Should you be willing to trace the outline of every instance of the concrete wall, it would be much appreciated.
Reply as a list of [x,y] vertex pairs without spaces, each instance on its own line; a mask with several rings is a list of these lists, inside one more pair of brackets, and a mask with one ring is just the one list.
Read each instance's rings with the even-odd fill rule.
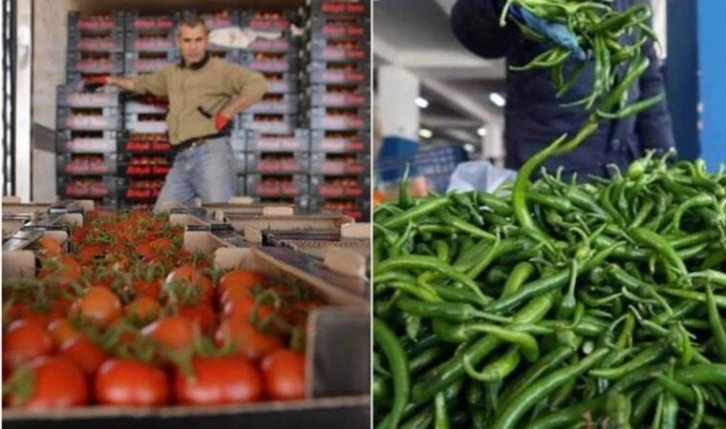
[[56,194],[54,142],[54,131],[56,127],[56,86],[65,82],[67,33],[67,11],[65,2],[57,0],[33,0],[34,17],[33,42],[33,85],[32,110],[33,134],[32,138],[33,152],[33,170],[32,184],[34,200],[47,200],[53,198]]

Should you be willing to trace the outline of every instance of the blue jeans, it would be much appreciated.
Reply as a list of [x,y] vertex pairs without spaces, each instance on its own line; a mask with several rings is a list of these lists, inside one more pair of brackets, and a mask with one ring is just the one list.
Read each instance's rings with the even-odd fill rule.
[[164,202],[175,202],[183,204],[191,204],[195,198],[200,198],[204,202],[227,202],[237,193],[237,170],[236,159],[230,143],[229,137],[219,137],[214,139],[210,139],[200,146],[187,149],[178,153],[170,170],[166,177],[164,185],[154,207],[154,211],[161,211]]

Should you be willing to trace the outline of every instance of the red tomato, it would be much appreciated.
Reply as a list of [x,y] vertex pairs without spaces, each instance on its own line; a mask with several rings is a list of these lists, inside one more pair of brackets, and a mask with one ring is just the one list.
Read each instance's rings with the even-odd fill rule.
[[147,326],[142,329],[142,335],[150,337],[154,339],[163,345],[176,350],[189,348],[192,345],[194,332],[193,323],[189,318],[178,316],[169,316],[158,320]]
[[209,305],[203,304],[196,305],[180,305],[178,308],[179,315],[188,319],[199,326],[204,334],[210,334],[214,332],[217,326],[217,316],[214,310]]
[[161,310],[161,305],[155,299],[145,296],[141,296],[124,307],[124,313],[129,317],[142,321],[149,321],[155,319],[159,314]]
[[60,354],[72,361],[87,375],[93,375],[98,367],[110,357],[105,350],[85,337],[80,335],[70,339],[62,344],[60,348]]
[[7,330],[2,337],[2,357],[3,365],[12,368],[29,360],[36,357],[51,354],[54,348],[53,342],[44,327],[34,322],[23,320],[19,320],[10,324]]
[[70,324],[70,323],[67,319],[63,318],[61,319],[57,319],[51,322],[48,326],[47,330],[54,344],[59,347],[68,340],[77,336],[81,334]]
[[89,288],[86,295],[76,300],[71,306],[70,311],[70,316],[80,316],[89,319],[99,326],[102,327],[108,326],[121,316],[122,312],[120,299],[111,291],[103,287],[96,286]]
[[88,404],[89,394],[86,380],[82,371],[65,357],[54,356],[52,357],[41,357],[34,360],[29,364],[34,374],[34,384],[32,392],[27,402],[21,404],[21,398],[11,393],[8,398],[10,406],[21,406],[25,409],[41,411],[51,409],[61,409]]
[[305,359],[303,355],[288,349],[284,349],[273,352],[264,358],[261,365],[265,391],[267,398],[277,400],[296,400],[304,398],[305,384]]
[[137,278],[133,280],[133,287],[138,297],[139,296],[144,296],[155,299],[159,299],[161,291],[161,285],[160,280],[156,279],[149,281]]
[[257,361],[274,351],[283,348],[282,340],[279,337],[257,331],[245,318],[236,317],[224,320],[220,325],[215,335],[215,341],[219,344],[223,344],[230,341],[236,346],[236,352],[244,357],[253,361]]
[[50,278],[55,279],[58,287],[65,288],[69,286],[74,281],[80,280],[82,269],[80,264],[72,257],[68,255],[62,255],[57,258],[49,259],[42,270],[38,274],[38,279]]
[[206,358],[193,358],[192,363],[194,375],[188,378],[181,370],[177,369],[174,376],[174,390],[177,400],[183,404],[208,405],[243,403],[257,401],[262,397],[262,381],[259,373],[249,361],[237,356],[227,356],[229,357]]
[[189,282],[198,288],[200,291],[202,301],[207,304],[213,304],[215,295],[215,291],[210,279],[202,273],[202,271],[188,264],[176,268],[168,274],[165,280],[166,284],[177,282]]
[[170,396],[169,381],[163,370],[139,361],[124,359],[112,359],[105,362],[98,368],[94,380],[95,399],[102,404],[107,404],[131,406],[159,406],[167,404]]
[[217,291],[218,296],[222,297],[227,291],[233,289],[245,292],[249,288],[262,283],[263,280],[262,276],[252,271],[238,269],[230,271],[223,275],[219,280]]

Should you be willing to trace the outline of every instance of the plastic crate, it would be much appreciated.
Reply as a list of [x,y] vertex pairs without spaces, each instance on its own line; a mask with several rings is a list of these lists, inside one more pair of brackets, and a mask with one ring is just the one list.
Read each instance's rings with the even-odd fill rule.
[[252,153],[248,152],[246,156],[246,166],[245,171],[248,173],[255,173],[269,175],[287,175],[304,173],[307,174],[310,166],[310,154],[303,152],[298,152],[284,153],[274,152],[270,153],[260,152]]
[[298,59],[296,53],[260,53],[244,52],[240,54],[239,62],[242,66],[252,70],[262,72],[281,73],[293,71],[297,70]]
[[312,40],[339,39],[370,39],[371,31],[371,22],[368,16],[325,16],[317,14],[309,18],[307,26],[309,33]]
[[314,106],[339,107],[347,107],[370,106],[371,100],[370,87],[363,85],[356,86],[342,85],[314,85],[308,90],[309,96],[309,105]]
[[281,53],[297,51],[298,45],[288,32],[285,32],[281,38],[277,39],[269,39],[259,38],[250,43],[246,50],[251,52],[272,53]]
[[94,74],[121,74],[124,70],[124,54],[120,52],[112,52],[108,53],[104,52],[69,52],[67,56],[67,72],[72,73],[76,72]]
[[116,199],[118,186],[117,179],[112,176],[98,177],[78,177],[59,174],[57,177],[57,189],[59,194],[65,198],[109,198]]
[[171,33],[179,19],[179,13],[175,12],[170,14],[146,14],[135,11],[127,11],[125,17],[125,27],[127,31],[132,30],[148,30],[157,31],[166,30]]
[[127,52],[125,55],[125,74],[130,76],[145,73],[152,73],[158,71],[171,64],[177,63],[179,59],[179,55],[177,51],[165,51],[163,52]]
[[156,102],[153,103],[149,102],[131,101],[127,101],[124,105],[124,109],[126,114],[140,113],[152,113],[163,114],[168,112],[168,103]]
[[123,200],[133,201],[156,200],[158,197],[164,184],[164,179],[126,179],[125,184],[119,187],[119,198]]
[[310,189],[309,193],[311,197],[342,198],[350,198],[363,197],[369,195],[370,191],[370,185],[371,181],[370,176],[346,176],[342,177],[336,176],[310,176]]
[[106,153],[104,154],[61,154],[56,156],[56,168],[58,173],[62,173],[70,176],[77,175],[116,175],[117,157],[115,153]]
[[308,194],[308,175],[272,176],[253,174],[249,174],[246,178],[246,195],[256,197],[267,197],[290,196],[294,197]]
[[294,132],[297,123],[295,116],[291,114],[260,114],[244,113],[236,117],[236,129],[241,129],[259,131],[269,133],[285,134]]
[[354,218],[357,221],[370,222],[370,200],[358,198],[349,199],[325,198],[310,197],[309,208],[310,213],[319,214],[340,214]]
[[102,153],[117,152],[117,141],[114,139],[79,138],[68,140],[60,138],[57,139],[56,150],[59,153]]
[[299,111],[299,102],[297,94],[287,93],[285,94],[265,94],[261,100],[249,107],[246,111],[252,113],[294,113]]
[[98,108],[89,108],[57,107],[57,127],[74,130],[118,130],[122,129],[122,116],[119,108],[110,107]]
[[244,152],[246,149],[246,132],[243,130],[232,130],[230,137],[230,143],[232,148],[234,152]]
[[132,154],[135,153],[170,153],[172,148],[165,135],[163,134],[133,134],[119,144],[120,151]]
[[293,133],[285,134],[271,134],[258,131],[248,131],[246,134],[246,150],[257,152],[307,152],[310,147],[310,134],[308,129],[296,129]]
[[302,75],[312,84],[359,84],[370,85],[371,78],[370,71],[370,62],[347,62],[325,61],[311,61],[308,65],[308,73]]
[[311,152],[341,153],[368,153],[370,149],[371,136],[369,131],[365,130],[357,131],[338,131],[310,130],[311,140]]
[[267,82],[267,86],[268,86],[266,94],[291,93],[296,93],[298,88],[297,75],[296,73],[263,73]]
[[125,15],[123,11],[118,11],[102,15],[83,15],[78,12],[68,12],[68,25],[69,31],[81,30],[85,32],[106,32],[114,30],[124,30],[124,21]]
[[445,192],[448,187],[449,181],[451,175],[459,164],[467,160],[467,155],[463,148],[458,146],[442,146],[418,151],[414,158],[414,164],[418,173],[426,178],[430,185],[434,186],[436,191],[441,193]]
[[304,56],[313,61],[359,61],[370,62],[370,41],[366,39],[354,40],[323,39],[321,40],[315,40],[308,42],[307,47],[308,52]]
[[343,1],[337,0],[307,0],[306,3],[311,12],[311,16],[322,15],[351,15],[355,16],[359,15],[366,16],[370,16],[370,0],[351,1],[347,0]]
[[291,23],[297,18],[296,12],[291,10],[281,11],[261,11],[245,10],[241,12],[240,19],[240,27],[248,27],[257,30],[285,30],[289,28]]
[[130,154],[123,161],[119,163],[119,173],[124,177],[131,178],[164,177],[171,168],[171,163],[168,154]]
[[165,133],[169,130],[165,118],[165,114],[151,113],[132,113],[125,115],[124,122],[126,130],[133,133]]
[[124,51],[124,33],[122,28],[113,29],[105,32],[88,32],[80,30],[74,30],[69,27],[67,50],[70,51],[95,52],[120,52]]
[[305,119],[309,121],[310,129],[339,130],[362,129],[366,129],[370,128],[370,108],[340,108],[318,107],[313,107],[305,114]]
[[56,101],[58,106],[87,108],[102,107],[118,107],[120,104],[120,92],[117,87],[105,86],[96,91],[85,91],[78,85],[61,85],[57,87],[57,97]]
[[161,52],[171,53],[177,50],[174,38],[176,32],[165,30],[150,32],[127,31],[125,35],[125,47],[126,51]]
[[322,153],[311,153],[310,170],[311,174],[329,175],[365,175],[370,173],[370,155],[366,154]]
[[197,12],[198,16],[205,21],[206,26],[210,31],[216,29],[232,27],[238,27],[240,23],[240,11],[232,9],[228,10],[223,10],[215,12]]

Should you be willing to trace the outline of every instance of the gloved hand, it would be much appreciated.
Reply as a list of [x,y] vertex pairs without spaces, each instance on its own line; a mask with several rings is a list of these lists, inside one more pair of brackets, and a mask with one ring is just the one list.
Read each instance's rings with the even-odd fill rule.
[[512,16],[541,35],[551,40],[556,44],[571,51],[577,60],[584,61],[587,57],[583,49],[579,46],[575,37],[566,26],[558,23],[551,22],[536,16],[527,10],[516,5],[512,5],[509,12]]
[[230,120],[227,116],[220,112],[215,117],[215,128],[219,131],[223,130],[229,124]]
[[94,77],[84,78],[83,84],[84,90],[88,90],[90,91],[95,90],[109,83],[109,76],[92,76]]

